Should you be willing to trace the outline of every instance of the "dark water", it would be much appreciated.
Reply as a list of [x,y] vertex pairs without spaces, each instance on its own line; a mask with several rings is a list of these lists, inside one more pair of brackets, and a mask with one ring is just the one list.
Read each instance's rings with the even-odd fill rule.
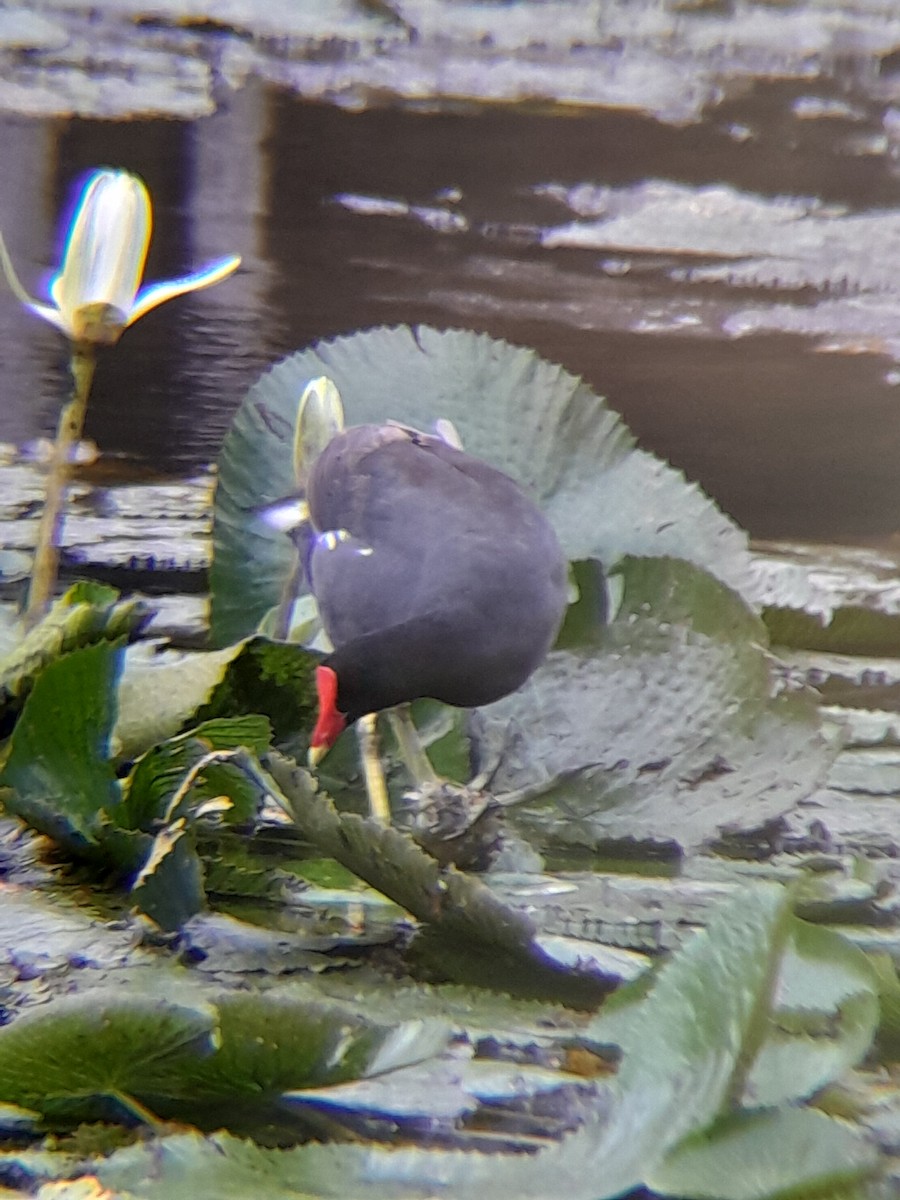
[[[0,146],[9,165],[0,188],[0,223],[23,278],[31,287],[55,260],[58,218],[80,173],[99,164],[123,165],[144,175],[154,198],[156,225],[147,278],[177,275],[221,254],[238,251],[245,257],[239,275],[214,289],[172,302],[142,319],[100,363],[87,430],[106,454],[127,456],[128,467],[180,474],[214,457],[232,414],[249,385],[268,364],[312,340],[386,322],[421,322],[474,328],[527,345],[581,374],[619,410],[644,445],[685,470],[756,536],[876,542],[900,531],[900,392],[885,379],[894,364],[880,354],[820,354],[810,339],[779,332],[735,339],[674,327],[639,333],[614,319],[618,303],[664,306],[673,287],[668,266],[647,255],[622,282],[603,272],[598,250],[542,248],[536,234],[563,219],[557,200],[535,193],[535,185],[589,182],[623,186],[648,178],[728,184],[749,192],[814,196],[861,210],[895,203],[899,185],[883,159],[849,161],[832,152],[833,122],[783,123],[791,95],[774,82],[717,111],[715,125],[674,128],[638,116],[601,113],[572,119],[497,111],[430,115],[390,110],[354,113],[308,104],[275,90],[248,89],[206,121],[40,122],[8,117],[0,120]],[[56,404],[66,389],[66,348],[55,331],[23,311],[6,291],[0,294],[1,439],[20,442],[54,429]],[[354,211],[334,199],[346,193],[466,214],[467,230],[451,233],[412,215]],[[607,296],[611,317],[605,328],[585,318],[582,296]],[[732,126],[751,121],[759,132],[749,145],[734,138]]]

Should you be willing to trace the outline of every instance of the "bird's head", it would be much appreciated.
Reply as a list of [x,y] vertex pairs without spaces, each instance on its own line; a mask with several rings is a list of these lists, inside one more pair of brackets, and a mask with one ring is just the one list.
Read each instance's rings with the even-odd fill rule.
[[347,715],[338,709],[338,675],[332,667],[323,664],[316,667],[316,684],[318,700],[318,712],[316,724],[311,737],[308,755],[309,766],[314,768],[326,754],[348,723]]

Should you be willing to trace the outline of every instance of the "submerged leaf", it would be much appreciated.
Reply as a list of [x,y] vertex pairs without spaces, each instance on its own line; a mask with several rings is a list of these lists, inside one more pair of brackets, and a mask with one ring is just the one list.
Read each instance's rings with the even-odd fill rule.
[[67,969],[92,970],[118,968],[131,961],[136,936],[132,929],[114,929],[70,903],[23,889],[4,887],[0,892],[0,963],[5,971],[13,972],[26,981],[46,975],[62,976]]
[[625,554],[674,555],[700,564],[733,586],[748,593],[753,587],[745,536],[697,488],[665,463],[638,449],[625,425],[583,381],[526,349],[466,331],[440,331],[420,326],[376,329],[317,344],[284,360],[254,384],[241,406],[220,457],[214,516],[214,558],[211,576],[211,622],[214,641],[220,646],[252,632],[279,600],[296,558],[289,540],[256,517],[259,508],[294,491],[293,448],[297,402],[310,380],[324,374],[338,386],[349,425],[394,420],[427,430],[443,417],[454,424],[467,451],[512,475],[536,498],[553,522],[569,559],[597,557],[611,564]]

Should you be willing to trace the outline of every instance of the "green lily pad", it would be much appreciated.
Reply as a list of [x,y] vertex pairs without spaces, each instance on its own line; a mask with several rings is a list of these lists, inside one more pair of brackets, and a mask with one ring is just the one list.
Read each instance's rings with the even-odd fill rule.
[[187,973],[163,969],[143,972],[131,986],[126,975],[118,986],[98,985],[27,1011],[0,1032],[0,1103],[16,1105],[43,1113],[52,1122],[109,1114],[108,1100],[119,1105],[118,1117],[140,1106],[162,1114],[187,1113],[194,1121],[226,1104],[217,1120],[233,1124],[252,1119],[261,1104],[275,1105],[283,1092],[327,1085],[409,1066],[442,1052],[451,1030],[444,1021],[426,1018],[381,1019],[367,1015],[362,1002],[337,1001],[318,996],[305,984],[286,983],[267,989],[229,991],[196,985]]
[[877,975],[863,953],[834,932],[794,919],[775,985],[771,1025],[747,1076],[743,1101],[746,1107],[761,1107],[806,1098],[860,1062],[871,1044],[880,1020]]
[[70,1117],[97,1111],[98,1103],[106,1099],[120,1102],[127,1112],[128,1102],[143,1095],[165,1094],[188,1061],[210,1054],[215,1047],[217,1022],[215,1010],[206,1004],[182,1004],[159,995],[127,994],[118,988],[93,989],[26,1012],[7,1027],[0,1029],[0,1100],[49,1114]]
[[[508,805],[508,816],[532,843],[594,848],[614,839],[658,841],[689,849],[735,833],[761,827],[811,793],[823,781],[835,751],[820,734],[815,695],[791,681],[768,654],[765,628],[740,597],[708,574],[684,560],[627,558],[607,576],[606,599],[590,619],[574,610],[564,626],[559,647],[520,690],[475,714],[473,729],[477,765]],[[590,564],[577,564],[578,580],[590,579]]]
[[603,1164],[603,1188],[594,1195],[613,1197],[644,1181],[669,1149],[690,1133],[706,1127],[725,1107],[743,1066],[764,1037],[770,982],[784,949],[790,922],[789,893],[778,885],[764,885],[741,892],[717,909],[707,928],[699,933],[662,969],[648,998],[594,1019],[588,1034],[598,1041],[612,1040],[625,1054],[618,1078],[620,1098],[609,1126],[601,1131],[595,1149],[597,1167]]
[[394,1069],[429,1058],[446,1048],[450,1028],[441,1021],[422,1019],[395,1021],[390,1013],[367,1015],[360,1004],[316,1001],[305,987],[286,983],[264,991],[225,993],[215,1002],[219,1018],[219,1043],[214,1055],[185,1064],[167,1095],[196,1103],[215,1100],[274,1098],[283,1092],[326,1085]]
[[871,1175],[877,1167],[877,1154],[853,1127],[810,1109],[783,1108],[776,1110],[743,1114],[727,1118],[710,1129],[683,1142],[649,1175],[648,1184],[662,1194],[701,1200],[798,1200],[804,1197],[836,1196],[846,1194],[841,1190]]
[[269,1200],[313,1200],[323,1194],[317,1189],[304,1186],[302,1164],[298,1167],[299,1150],[280,1151],[267,1149],[223,1133],[206,1138],[197,1133],[186,1133],[156,1140],[148,1145],[138,1145],[122,1149],[96,1164],[96,1174],[103,1187],[137,1200],[203,1200],[214,1196],[218,1200],[246,1200],[249,1195],[264,1195]]

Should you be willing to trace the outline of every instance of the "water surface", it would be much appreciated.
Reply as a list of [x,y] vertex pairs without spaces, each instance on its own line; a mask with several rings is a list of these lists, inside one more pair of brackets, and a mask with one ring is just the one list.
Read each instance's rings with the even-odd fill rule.
[[[148,277],[174,275],[236,250],[245,258],[239,275],[215,288],[171,303],[141,320],[100,363],[87,431],[106,454],[127,459],[127,472],[183,473],[213,458],[244,391],[267,365],[312,340],[382,323],[419,322],[472,328],[530,346],[586,377],[625,418],[643,444],[685,470],[757,537],[878,542],[900,530],[900,396],[894,359],[897,304],[888,252],[896,234],[896,160],[884,147],[885,105],[849,110],[844,91],[822,83],[769,81],[718,107],[710,120],[679,127],[637,114],[591,109],[570,117],[504,109],[431,113],[390,108],[357,113],[308,102],[270,85],[250,83],[203,119],[94,120],[0,117],[0,151],[9,168],[0,183],[0,222],[23,278],[34,287],[53,265],[58,217],[82,171],[101,163],[129,167],[146,177],[157,217]],[[66,349],[59,336],[1,291],[0,295],[1,439],[19,442],[51,431],[66,384]]]

